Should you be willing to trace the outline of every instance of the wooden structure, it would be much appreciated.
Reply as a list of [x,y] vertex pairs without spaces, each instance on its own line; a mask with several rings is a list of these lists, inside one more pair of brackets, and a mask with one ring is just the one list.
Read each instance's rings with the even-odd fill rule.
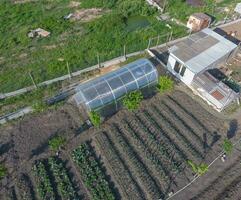
[[210,17],[207,15],[203,13],[193,13],[195,14],[191,15],[187,23],[187,27],[193,32],[196,32],[208,27],[209,27],[209,26],[211,22],[211,17]]

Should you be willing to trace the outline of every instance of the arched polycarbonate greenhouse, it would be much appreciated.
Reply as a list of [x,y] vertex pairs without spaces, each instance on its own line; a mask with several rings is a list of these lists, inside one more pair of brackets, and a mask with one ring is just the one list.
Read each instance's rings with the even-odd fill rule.
[[89,111],[98,110],[108,105],[112,105],[111,109],[118,110],[120,102],[118,100],[126,94],[132,91],[145,88],[147,87],[154,86],[158,83],[158,74],[157,70],[149,60],[145,59],[141,59],[125,66],[117,70],[80,85],[76,87],[76,93],[74,96],[75,102],[76,100],[77,105],[83,105]]

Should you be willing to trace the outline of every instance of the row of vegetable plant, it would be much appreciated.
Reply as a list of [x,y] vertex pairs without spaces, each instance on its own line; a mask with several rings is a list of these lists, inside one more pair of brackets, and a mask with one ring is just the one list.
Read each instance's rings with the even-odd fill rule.
[[111,131],[109,132],[110,137],[114,144],[116,144],[116,145],[120,152],[122,156],[122,158],[126,159],[130,169],[132,170],[133,176],[135,176],[141,183],[143,191],[146,193],[148,198],[151,199],[156,199],[163,195],[159,189],[155,182],[147,170],[147,168],[141,160],[140,156],[134,151],[126,140],[125,141],[122,134],[116,127]]
[[164,181],[164,182],[168,180],[169,178],[169,173],[165,166],[163,164],[161,160],[157,157],[155,153],[153,153],[138,135],[135,130],[131,128],[127,122],[122,121],[122,124],[124,125],[119,125],[120,129],[119,127],[120,130],[129,140],[140,153],[140,155],[143,155],[144,157],[151,164],[148,166],[153,166],[155,173],[159,175],[157,177],[160,182]]
[[106,160],[114,175],[115,180],[117,181],[122,188],[121,189],[124,194],[122,199],[138,199],[142,200],[143,198],[143,193],[141,189],[138,184],[133,177],[125,162],[120,156],[120,154],[113,144],[110,140],[108,136],[105,132],[102,132],[96,136],[95,139],[96,147],[100,150],[101,154]]
[[[187,138],[187,137],[182,134],[179,130],[179,129],[176,128],[171,121],[171,119],[167,117],[167,114],[162,112],[163,111],[152,109],[153,113],[155,114],[157,118],[162,119],[162,120],[169,128],[168,127],[169,131],[171,129],[175,135],[183,145],[187,148],[194,157],[199,159],[203,159],[203,156]],[[145,114],[152,118],[151,114],[148,114],[148,111],[146,111]]]
[[138,115],[139,123],[142,121],[143,124],[141,125],[145,124],[145,128],[146,128],[148,133],[149,133],[147,138],[151,141],[151,145],[149,145],[153,152],[159,153],[158,154],[159,158],[161,158],[169,167],[168,166],[168,171],[178,172],[181,171],[182,167],[181,168],[182,163],[175,155],[175,153],[166,143],[162,141],[158,132],[151,124],[149,126],[147,125],[145,120],[142,120],[143,119],[139,116]]
[[56,199],[54,191],[50,181],[50,178],[48,174],[45,166],[43,162],[44,161],[38,161],[33,167],[33,173],[34,171],[37,187],[37,191],[39,195],[42,200],[54,200]]
[[[157,122],[153,120],[150,116],[145,114],[145,111],[144,114],[138,115],[136,115],[135,119],[137,123],[138,126],[145,132],[147,136],[146,140],[150,143],[153,148],[156,147],[165,158],[171,162],[174,162],[171,164],[174,168],[179,167],[181,163],[185,162],[187,159],[187,157],[183,152],[166,133],[160,127],[157,123]],[[173,159],[171,159],[170,155],[174,155]],[[146,123],[149,122],[149,124]]]
[[56,182],[58,192],[64,200],[79,200],[80,198],[75,190],[75,189],[68,174],[66,169],[63,164],[61,160],[55,157],[51,157],[48,159],[48,163],[52,172],[54,176],[55,184]]
[[72,152],[72,157],[74,161],[78,166],[80,171],[81,176],[85,185],[90,192],[92,197],[92,199],[97,200],[114,200],[115,198],[114,194],[111,189],[110,185],[107,180],[105,175],[101,168],[100,164],[96,159],[94,154],[91,148],[93,148],[87,143],[83,143],[85,144],[82,144],[76,149]]

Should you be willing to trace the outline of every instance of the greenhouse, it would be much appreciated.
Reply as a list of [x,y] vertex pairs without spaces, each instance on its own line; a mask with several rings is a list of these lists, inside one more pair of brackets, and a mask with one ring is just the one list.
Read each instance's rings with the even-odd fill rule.
[[121,68],[115,71],[106,74],[102,76],[88,82],[82,84],[76,87],[76,94],[73,96],[78,106],[84,106],[88,111],[99,110],[104,107],[110,106],[111,104],[110,110],[116,111],[119,109],[120,103],[119,99],[129,92],[140,89],[141,90],[145,88],[150,88],[151,86],[155,86],[158,82],[158,74],[157,70],[149,60],[145,59],[140,59]]

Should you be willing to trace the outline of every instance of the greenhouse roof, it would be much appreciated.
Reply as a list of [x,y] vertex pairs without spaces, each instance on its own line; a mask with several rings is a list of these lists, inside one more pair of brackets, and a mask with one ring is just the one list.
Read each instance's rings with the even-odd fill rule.
[[150,61],[146,59],[140,59],[121,68],[115,71],[106,74],[102,76],[82,84],[76,87],[76,94],[73,96],[77,104],[78,105],[82,104],[86,106],[89,111],[97,109],[106,105],[110,103],[114,102],[116,106],[117,111],[117,100],[121,97],[129,92],[149,86],[155,84],[157,84],[158,80],[158,73],[156,69]]

